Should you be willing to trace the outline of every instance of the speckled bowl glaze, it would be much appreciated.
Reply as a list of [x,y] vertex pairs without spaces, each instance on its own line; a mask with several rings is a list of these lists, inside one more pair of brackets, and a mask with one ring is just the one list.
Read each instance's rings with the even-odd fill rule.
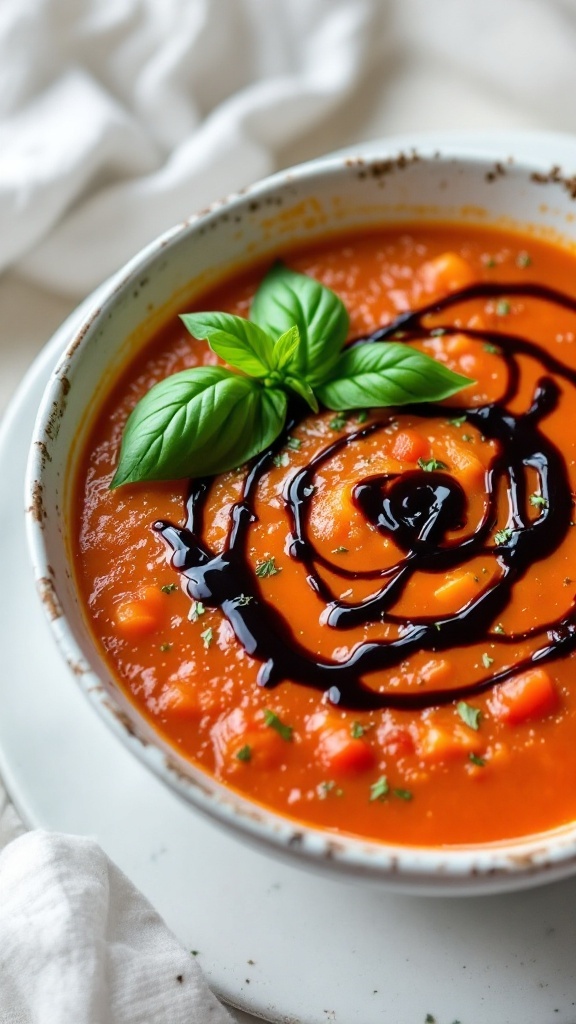
[[76,589],[68,528],[75,463],[93,411],[120,369],[186,295],[188,299],[255,258],[276,255],[289,245],[357,227],[411,221],[488,225],[520,229],[573,248],[576,244],[576,163],[574,143],[551,136],[554,159],[524,136],[510,139],[510,156],[503,159],[504,142],[480,144],[470,137],[395,141],[366,148],[365,152],[323,158],[275,176],[200,213],[154,241],[98,292],[98,299],[52,373],[35,425],[27,473],[26,500],[29,544],[38,590],[60,651],[84,693],[121,742],[183,800],[241,837],[304,865],[412,893],[435,894],[468,894],[522,888],[576,873],[576,824],[513,842],[464,847],[420,848],[373,843],[296,823],[234,793],[186,761],[154,732],[126,697],[99,656],[88,630]]

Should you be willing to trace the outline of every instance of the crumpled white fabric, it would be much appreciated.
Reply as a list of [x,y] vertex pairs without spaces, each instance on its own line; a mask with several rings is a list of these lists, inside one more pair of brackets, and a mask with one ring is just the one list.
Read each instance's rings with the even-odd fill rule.
[[146,0],[2,0],[0,14],[0,269],[18,261],[23,271],[48,287],[84,295],[160,232],[210,202],[275,170],[277,150],[286,152],[293,140],[333,113],[372,66],[383,39],[380,27],[385,9],[375,0]]
[[0,855],[0,1024],[219,1024],[230,1024],[232,1018],[208,989],[194,955],[184,950],[149,903],[91,839],[34,831],[13,840]]
[[0,13],[0,271],[12,263],[33,280],[64,293],[83,296],[155,235],[208,203],[290,162],[291,147],[307,138],[306,156],[316,153],[315,134],[337,147],[361,136],[361,126],[378,124],[380,132],[468,126],[529,127],[576,130],[576,62],[576,0],[395,0],[1,0]]

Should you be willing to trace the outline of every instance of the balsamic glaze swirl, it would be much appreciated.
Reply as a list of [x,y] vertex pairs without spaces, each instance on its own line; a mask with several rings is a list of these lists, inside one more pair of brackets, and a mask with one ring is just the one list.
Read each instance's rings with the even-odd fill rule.
[[[359,643],[344,662],[319,659],[296,639],[280,611],[262,600],[247,555],[250,526],[256,521],[255,499],[258,483],[306,411],[294,406],[283,434],[249,466],[240,500],[232,506],[227,540],[221,553],[212,552],[202,540],[204,507],[212,480],[193,480],[186,506],[187,516],[184,528],[161,520],[153,526],[171,551],[171,565],[185,577],[189,597],[222,610],[244,650],[261,663],[257,682],[269,688],[286,679],[325,692],[330,702],[350,709],[415,708],[435,706],[477,695],[529,666],[563,658],[576,649],[576,603],[557,621],[513,635],[493,631],[511,599],[513,589],[534,562],[545,559],[561,545],[571,525],[573,510],[570,483],[564,457],[539,426],[558,404],[562,389],[551,374],[576,386],[576,373],[533,341],[511,333],[461,328],[447,322],[444,329],[497,345],[507,368],[507,384],[501,400],[474,408],[450,408],[450,415],[462,416],[486,438],[497,440],[499,450],[486,473],[487,500],[485,512],[473,532],[458,540],[448,534],[466,524],[467,498],[459,482],[446,472],[421,470],[367,477],[355,485],[352,499],[367,521],[385,535],[391,535],[404,555],[395,566],[363,573],[335,566],[315,550],[306,532],[316,473],[343,448],[388,427],[392,414],[335,440],[290,479],[283,496],[290,527],[289,556],[303,564],[308,583],[325,604],[324,622],[337,631],[375,621],[397,625],[396,638]],[[446,689],[420,689],[410,692],[372,689],[363,682],[364,675],[392,668],[418,651],[439,652],[484,641],[509,645],[542,635],[542,642],[527,658],[481,679]],[[482,553],[495,557],[499,570],[458,613],[439,618],[423,615],[401,620],[392,609],[416,572],[444,573]],[[576,313],[576,301],[554,289],[532,283],[495,284],[481,283],[456,292],[415,312],[404,313],[388,325],[351,343],[385,343],[400,332],[405,342],[431,337],[425,318],[479,297],[522,296],[540,299]],[[364,601],[348,603],[337,599],[317,569],[323,566],[345,579],[381,579],[378,591]],[[518,415],[509,408],[519,389],[519,355],[530,356],[542,367],[530,407]],[[502,485],[507,489],[510,508],[509,527],[502,543],[495,545],[493,533],[498,516],[497,497]],[[535,470],[544,502],[536,518],[529,516],[526,469]],[[447,416],[441,404],[404,406],[402,411],[428,418]]]

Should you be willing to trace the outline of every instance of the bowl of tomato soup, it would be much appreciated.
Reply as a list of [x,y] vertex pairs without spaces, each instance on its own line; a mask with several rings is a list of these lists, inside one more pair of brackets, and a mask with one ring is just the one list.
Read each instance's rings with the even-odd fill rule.
[[[572,180],[550,162],[459,153],[455,143],[442,151],[382,149],[377,156],[330,157],[275,176],[193,218],[152,244],[109,283],[53,371],[36,424],[27,478],[28,532],[38,589],[64,658],[95,708],[138,758],[192,806],[243,837],[303,864],[415,892],[466,893],[521,887],[565,876],[576,870],[576,511],[576,225]],[[431,361],[460,382],[450,395],[428,389]],[[208,396],[194,420],[183,391],[200,381]],[[236,319],[257,324],[245,336]],[[231,343],[222,323],[241,332]]]

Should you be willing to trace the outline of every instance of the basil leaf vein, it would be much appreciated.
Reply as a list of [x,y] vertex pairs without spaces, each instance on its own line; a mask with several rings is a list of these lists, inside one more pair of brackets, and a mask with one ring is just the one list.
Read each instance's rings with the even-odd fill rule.
[[182,477],[212,475],[237,467],[269,446],[282,430],[286,418],[287,396],[283,390],[263,387],[255,380],[238,375],[221,367],[199,367],[174,374],[155,385],[139,402],[130,415],[123,436],[119,464],[111,486],[146,480],[178,479]]
[[317,396],[329,409],[338,410],[377,406],[397,406],[411,403],[439,401],[454,394],[470,383],[470,379],[452,371],[440,362],[405,344],[391,342],[385,343],[362,344],[344,351],[339,357],[330,380],[316,388]]
[[260,378],[266,377],[274,367],[274,342],[272,337],[255,323],[232,314],[213,312],[203,312],[192,314],[183,314],[180,318],[192,335],[201,340],[207,340],[211,350],[227,363],[253,377]]
[[338,359],[340,351],[346,340],[349,327],[348,313],[341,299],[330,289],[308,275],[295,272],[279,261],[268,272],[258,288],[251,307],[251,318],[273,337],[277,337],[296,325],[300,335],[300,344],[294,354],[290,366],[292,376],[303,378],[312,389],[329,377]]

